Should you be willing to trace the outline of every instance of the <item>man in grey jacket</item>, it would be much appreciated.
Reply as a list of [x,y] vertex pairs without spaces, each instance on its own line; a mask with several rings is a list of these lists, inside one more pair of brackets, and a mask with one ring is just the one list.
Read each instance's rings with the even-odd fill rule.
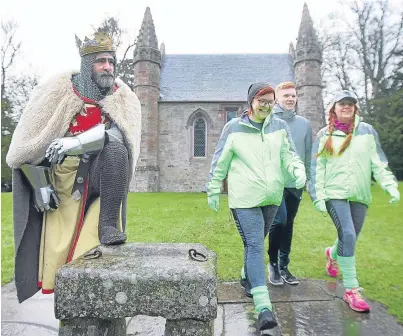
[[[270,261],[268,266],[269,272],[269,282],[274,285],[282,285],[285,283],[296,285],[299,281],[288,269],[288,265],[290,261],[289,256],[291,249],[293,230],[293,225],[302,196],[303,189],[297,189],[294,180],[286,178],[284,193],[282,202],[269,232],[269,248],[268,252]],[[274,116],[283,120],[288,124],[297,152],[305,166],[307,179],[310,180],[310,171],[312,140],[312,128],[308,120],[296,114],[296,107],[297,97],[295,84],[291,82],[285,82],[279,84],[276,88],[276,97],[277,103],[273,109]]]

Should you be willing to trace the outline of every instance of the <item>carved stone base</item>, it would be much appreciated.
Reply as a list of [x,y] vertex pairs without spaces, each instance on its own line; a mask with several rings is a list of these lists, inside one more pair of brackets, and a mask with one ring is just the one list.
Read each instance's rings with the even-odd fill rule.
[[92,318],[74,318],[60,321],[59,332],[59,336],[122,336],[126,336],[126,323],[125,318],[119,319],[108,320]]

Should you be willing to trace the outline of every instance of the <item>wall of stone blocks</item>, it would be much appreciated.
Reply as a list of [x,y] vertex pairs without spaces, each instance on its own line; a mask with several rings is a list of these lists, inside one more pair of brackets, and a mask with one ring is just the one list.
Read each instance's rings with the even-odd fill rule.
[[316,60],[305,60],[297,63],[295,67],[295,76],[297,88],[298,102],[298,114],[308,119],[311,123],[314,137],[320,129],[326,125],[324,115],[324,111],[322,93],[322,84],[320,62]]
[[140,155],[136,165],[136,169],[134,178],[131,183],[130,188],[131,191],[151,192],[155,192],[159,191],[158,142],[158,105],[159,93],[160,69],[158,64],[153,62],[140,61],[134,64],[135,80],[134,78],[135,92],[141,103],[142,117],[141,121],[142,125],[142,133],[140,147]]
[[[208,175],[214,151],[222,130],[226,122],[226,116],[220,103],[176,103],[160,102],[159,107],[159,157],[160,179],[159,191],[192,192],[198,192],[205,191],[205,186],[208,179]],[[189,119],[193,113],[201,112],[206,114],[207,128],[207,150],[206,157],[193,157],[192,149],[192,140],[193,124],[188,125]]]
[[298,97],[298,114],[304,117],[310,121],[312,128],[313,136],[315,136],[320,129],[326,125],[324,115],[322,95],[322,91],[320,87],[314,86],[305,86],[300,88],[299,88],[297,93]]

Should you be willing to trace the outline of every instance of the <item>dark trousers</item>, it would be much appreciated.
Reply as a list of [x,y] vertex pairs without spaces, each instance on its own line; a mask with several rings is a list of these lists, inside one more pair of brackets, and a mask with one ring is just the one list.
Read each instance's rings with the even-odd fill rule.
[[298,210],[302,195],[303,189],[285,188],[282,201],[272,225],[271,226],[269,232],[269,247],[268,252],[271,265],[279,262],[280,268],[287,267],[290,261],[289,256],[291,249],[291,245],[292,241],[294,220]]

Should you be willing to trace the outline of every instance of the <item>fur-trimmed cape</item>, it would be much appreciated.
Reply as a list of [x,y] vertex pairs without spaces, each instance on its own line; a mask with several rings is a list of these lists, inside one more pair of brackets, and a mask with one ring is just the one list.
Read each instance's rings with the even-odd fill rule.
[[[31,189],[19,168],[25,163],[38,164],[44,160],[46,149],[55,138],[64,137],[74,116],[83,109],[84,103],[73,91],[71,79],[75,72],[70,72],[55,77],[37,86],[34,90],[28,103],[14,132],[6,159],[7,163],[13,170],[13,205],[14,227],[15,257],[15,280],[18,298],[21,302],[33,295],[38,289],[38,267],[42,220],[42,214],[34,209]],[[99,102],[103,111],[111,121],[115,122],[121,131],[129,154],[129,168],[132,173],[129,179],[133,177],[136,163],[140,152],[141,126],[141,105],[135,93],[125,84],[121,80],[116,79],[117,90]]]
[[[70,72],[53,78],[35,88],[29,101],[14,132],[6,159],[8,165],[13,168],[18,168],[24,163],[38,164],[44,160],[45,151],[55,138],[64,137],[74,116],[82,110],[84,102],[73,92],[71,78],[74,73]],[[116,79],[117,90],[111,95],[106,97],[99,102],[104,113],[117,124],[124,136],[132,159],[131,166],[135,164],[139,156],[141,131],[141,108],[139,100],[129,87],[120,80]]]

